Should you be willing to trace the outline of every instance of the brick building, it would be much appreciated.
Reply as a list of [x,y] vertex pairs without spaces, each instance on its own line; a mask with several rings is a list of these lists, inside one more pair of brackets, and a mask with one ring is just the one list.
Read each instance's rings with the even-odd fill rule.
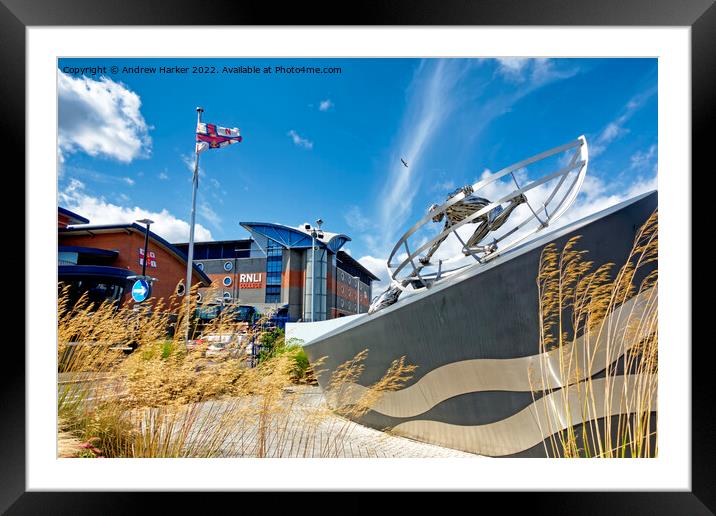
[[[58,208],[58,281],[73,285],[76,296],[85,291],[98,299],[116,299],[123,303],[134,304],[130,292],[133,276],[141,275],[146,228],[136,223],[109,225],[87,225],[89,221],[62,208]],[[177,286],[185,282],[187,257],[177,248],[150,230],[146,274],[157,279],[153,282],[150,302],[162,298],[167,302],[177,290]],[[192,283],[208,287],[211,281],[196,265],[193,269]]]

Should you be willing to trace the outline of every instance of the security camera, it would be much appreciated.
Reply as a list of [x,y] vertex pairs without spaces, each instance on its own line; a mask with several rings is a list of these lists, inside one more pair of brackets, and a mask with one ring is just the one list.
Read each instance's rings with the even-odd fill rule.
[[323,223],[323,220],[319,218],[316,222],[316,223],[318,227],[319,229]]

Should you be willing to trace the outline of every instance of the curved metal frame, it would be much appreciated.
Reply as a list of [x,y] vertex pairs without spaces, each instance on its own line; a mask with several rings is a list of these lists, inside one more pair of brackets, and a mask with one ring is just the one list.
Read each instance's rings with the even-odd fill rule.
[[[443,262],[466,257],[462,255],[449,260],[439,260],[437,273],[421,275],[422,266],[417,266],[415,260],[424,251],[437,242],[453,233],[463,245],[463,251],[467,251],[479,264],[492,259],[548,226],[557,219],[572,205],[580,190],[588,168],[588,149],[586,139],[583,135],[575,140],[538,154],[502,169],[489,177],[472,185],[474,192],[510,174],[517,189],[509,194],[473,213],[458,223],[450,225],[436,236],[411,252],[408,242],[409,238],[434,217],[445,212],[450,207],[466,197],[465,193],[459,193],[443,204],[430,211],[408,230],[398,241],[392,250],[386,264],[392,284],[404,291],[408,287],[402,283],[407,279],[422,284],[422,288],[430,288],[433,281],[454,273],[466,267],[465,265],[449,270],[442,270]],[[527,201],[531,214],[498,239],[493,239],[492,244],[496,244],[517,231],[533,220],[537,220],[539,225],[495,252],[491,253],[469,249],[457,232],[459,228],[486,214],[499,205],[519,195],[560,176],[560,180],[545,202],[536,209]],[[571,149],[576,149],[568,165],[524,186],[520,186],[514,172],[526,166]],[[551,214],[548,210],[549,205],[560,190],[570,172],[579,168],[579,172]],[[408,256],[401,263],[395,263],[397,252],[403,248]],[[412,274],[399,279],[399,273],[410,264],[412,268]],[[544,219],[539,216],[543,213]]]

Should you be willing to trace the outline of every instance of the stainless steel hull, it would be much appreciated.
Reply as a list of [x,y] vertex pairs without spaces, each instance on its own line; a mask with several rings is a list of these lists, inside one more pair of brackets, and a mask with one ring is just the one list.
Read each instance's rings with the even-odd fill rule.
[[[637,231],[657,207],[657,193],[653,191],[538,238],[486,265],[473,268],[370,316],[364,315],[305,344],[306,353],[312,362],[325,357],[318,379],[324,390],[335,368],[364,350],[368,350],[364,371],[357,383],[365,387],[380,379],[395,359],[406,356],[406,363],[417,365],[417,370],[401,391],[388,394],[371,410],[356,419],[360,423],[420,440],[485,455],[543,457],[555,454],[534,422],[534,411],[550,399],[535,399],[526,378],[528,368],[540,352],[538,294],[536,281],[541,251],[550,242],[560,247],[573,236],[581,235],[579,247],[589,251],[588,259],[598,265],[610,262],[620,265],[626,261]],[[607,408],[595,417],[601,425],[609,418],[619,418],[619,411]],[[583,381],[590,377],[598,381],[604,373],[603,369],[586,372]],[[618,378],[628,385],[635,379],[625,375]],[[578,426],[582,423],[577,415],[570,420]]]

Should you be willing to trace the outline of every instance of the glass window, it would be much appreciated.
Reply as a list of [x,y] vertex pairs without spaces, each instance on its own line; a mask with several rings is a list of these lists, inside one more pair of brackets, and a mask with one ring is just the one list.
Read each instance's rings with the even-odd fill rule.
[[78,262],[78,253],[74,252],[59,252],[58,257],[59,265],[76,265]]
[[226,261],[223,266],[225,271],[231,271],[233,268],[233,263],[230,261]]
[[265,302],[268,303],[280,303],[280,296],[281,290],[280,286],[275,286],[267,285],[266,289],[266,293]]
[[232,297],[230,292],[225,291],[223,294],[223,297],[225,301],[230,301]]
[[232,284],[232,280],[230,276],[226,276],[225,278],[224,276],[223,282],[224,286],[229,286]]
[[266,270],[266,290],[265,303],[279,303],[281,295],[281,283],[282,269],[283,247],[275,241],[268,239],[266,250],[267,261]]
[[196,267],[197,267],[199,270],[204,271],[204,264],[201,262],[195,262]]

